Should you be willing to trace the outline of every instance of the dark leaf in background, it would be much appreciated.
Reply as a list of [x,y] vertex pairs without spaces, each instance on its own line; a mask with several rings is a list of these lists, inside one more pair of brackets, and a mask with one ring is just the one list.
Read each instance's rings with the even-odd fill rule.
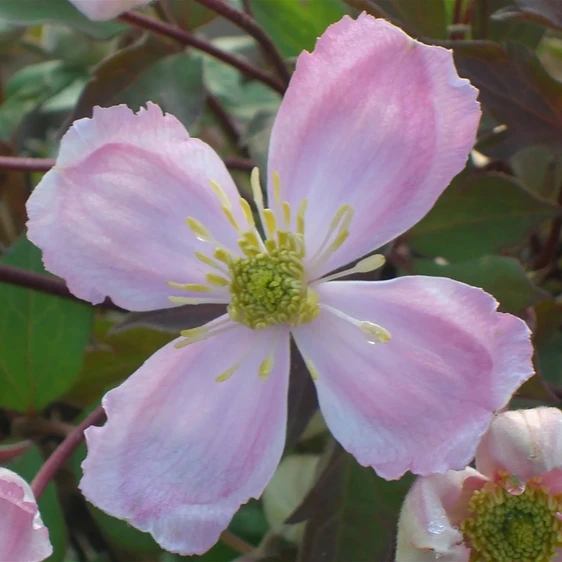
[[[90,333],[93,316],[93,308],[87,304],[27,289],[9,284],[0,284],[0,406],[20,411],[30,412],[40,410],[66,392],[80,374],[84,351]],[[2,258],[2,263],[40,273],[45,273],[41,260],[41,252],[25,238],[20,238]]]
[[562,147],[562,84],[553,79],[544,69],[536,56],[521,44],[510,44],[507,50],[493,42],[462,42],[454,42],[454,51],[455,61],[460,75],[468,78],[480,91],[480,100],[498,123],[507,125],[507,129],[496,146],[487,145],[487,153],[500,157],[506,157],[524,147],[537,144],[550,144]]
[[288,396],[288,420],[285,449],[290,449],[297,443],[318,407],[316,391],[314,384],[307,368],[293,340],[291,343],[291,363],[290,380]]
[[[44,562],[62,562],[65,558],[67,543],[67,529],[63,514],[54,483],[50,483],[46,488],[38,503],[40,512],[44,525],[48,528],[50,541],[53,546],[53,554]],[[33,446],[19,458],[11,462],[7,467],[18,474],[29,483],[30,483],[37,473],[43,463],[42,455],[37,447]]]
[[532,21],[555,29],[562,30],[562,2],[559,0],[514,0],[516,5],[507,7],[500,10],[493,14],[493,18],[499,21],[512,19]]
[[0,5],[0,22],[25,25],[35,25],[49,22],[66,24],[76,28],[98,39],[109,39],[126,28],[114,21],[100,22],[93,22],[80,12],[67,0],[50,0],[46,1],[28,0],[1,0]]
[[391,19],[395,24],[399,25],[413,34],[413,36],[438,39],[447,39],[447,26],[445,5],[444,0],[425,0],[421,1],[403,0],[375,0],[372,3],[381,8]]
[[248,148],[250,155],[252,159],[260,169],[261,177],[267,178],[267,162],[269,143],[271,132],[275,119],[276,113],[268,110],[260,110],[249,123],[242,138],[242,144]]
[[150,35],[145,35],[136,43],[117,52],[104,60],[94,69],[92,78],[87,82],[68,121],[69,124],[77,119],[91,116],[93,107],[97,105],[104,107],[114,105],[116,99],[142,75],[150,69],[152,65],[169,55],[177,53],[178,49]]
[[133,83],[117,96],[113,103],[124,103],[136,112],[149,101],[157,103],[163,111],[172,114],[187,128],[199,117],[203,109],[205,101],[205,93],[203,85],[203,64],[201,58],[194,58],[185,53],[178,53],[166,57],[152,66]]
[[95,323],[92,336],[93,341],[86,349],[84,356],[84,362],[80,375],[74,384],[64,396],[64,400],[77,406],[86,407],[99,401],[103,394],[127,378],[135,371],[154,353],[174,338],[169,334],[143,328],[136,327],[121,333],[116,333],[111,330],[113,324],[105,320],[98,319]]
[[504,249],[513,247],[524,242],[530,231],[543,221],[557,216],[562,210],[558,206],[540,199],[525,189],[513,178],[499,174],[492,173],[484,175],[462,175],[457,177],[441,196],[435,205],[425,217],[406,234],[410,248],[428,256],[445,258],[449,260],[465,260],[499,252]]
[[314,487],[303,502],[300,518],[307,518],[306,528],[299,554],[299,562],[380,562],[392,560],[395,528],[400,507],[404,496],[414,479],[409,475],[398,481],[387,481],[378,477],[372,468],[360,466],[353,457],[344,451],[339,445],[335,444],[331,452],[325,468]]
[[202,304],[198,305],[188,305],[144,312],[135,312],[129,313],[111,329],[113,333],[117,333],[134,328],[143,327],[173,333],[178,335],[181,330],[189,329],[200,326],[226,313],[226,305],[220,304]]
[[193,30],[210,22],[218,16],[215,12],[200,4],[195,0],[160,0],[160,4],[165,12],[175,24],[185,30]]
[[304,49],[311,51],[314,47],[317,38],[323,33],[327,26],[339,20],[346,13],[340,0],[252,0],[251,4],[254,15],[257,20],[269,33],[285,57],[295,57]]
[[486,256],[478,259],[454,264],[439,264],[432,260],[413,260],[413,267],[415,274],[448,277],[483,289],[494,296],[500,303],[499,310],[516,314],[542,300],[551,298],[550,294],[537,286],[531,281],[521,264],[513,258],[501,256]]
[[[27,220],[25,206],[29,190],[26,180],[26,175],[22,172],[0,170],[0,249],[9,247],[23,231]],[[13,156],[13,152],[7,144],[0,142],[0,156]]]

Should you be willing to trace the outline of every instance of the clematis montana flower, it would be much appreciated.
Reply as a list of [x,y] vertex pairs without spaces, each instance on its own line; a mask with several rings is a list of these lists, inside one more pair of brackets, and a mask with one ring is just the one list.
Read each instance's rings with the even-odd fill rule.
[[435,560],[446,562],[492,561],[497,562],[562,562],[562,413],[553,407],[502,413],[493,421],[477,450],[476,468],[419,478],[406,496],[398,528],[397,562],[427,562]]
[[136,115],[123,106],[94,110],[93,118],[77,121],[62,140],[56,167],[46,175],[29,200],[29,238],[42,249],[46,267],[66,280],[73,294],[96,304],[108,296],[118,305],[137,312],[181,304],[225,303],[228,313],[202,327],[182,332],[182,337],[156,353],[128,381],[105,395],[106,426],[87,430],[88,453],[81,488],[88,499],[100,508],[152,534],[165,549],[185,553],[202,553],[215,542],[241,503],[261,494],[282,455],[286,429],[290,336],[294,338],[314,380],[325,421],[339,442],[363,464],[373,466],[384,478],[397,478],[407,470],[422,474],[466,466],[494,413],[532,372],[528,331],[521,319],[496,312],[497,301],[479,289],[443,278],[407,277],[382,282],[336,281],[348,273],[373,270],[385,261],[380,254],[365,258],[341,273],[330,273],[364,256],[408,229],[429,210],[454,175],[462,169],[474,140],[480,114],[474,87],[456,75],[450,51],[420,44],[389,23],[363,14],[355,21],[346,17],[326,30],[312,53],[303,52],[274,124],[270,143],[266,208],[256,169],[252,175],[254,201],[264,237],[249,204],[241,199],[223,163],[208,145],[189,136],[179,122],[153,104]]
[[153,0],[70,0],[74,6],[92,20],[107,20],[112,19],[124,12],[133,8],[148,4]]
[[7,562],[40,562],[52,554],[53,550],[50,542],[47,528],[43,525],[36,502],[30,487],[20,476],[9,470],[0,467],[0,560]]

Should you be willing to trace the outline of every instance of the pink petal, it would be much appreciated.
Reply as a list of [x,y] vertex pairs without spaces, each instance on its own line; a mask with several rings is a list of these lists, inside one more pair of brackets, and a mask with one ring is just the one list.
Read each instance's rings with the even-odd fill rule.
[[0,467],[0,560],[8,562],[39,562],[51,555],[53,551],[49,538],[48,530],[43,524],[31,489],[27,483],[15,473]]
[[130,9],[150,3],[151,0],[70,0],[75,6],[79,10],[92,20],[109,20]]
[[359,328],[324,308],[315,322],[294,329],[295,340],[304,357],[310,359],[319,372],[316,383],[321,409],[327,424],[337,439],[361,464],[373,466],[380,475],[388,479],[399,478],[407,469],[422,475],[464,468],[473,458],[478,441],[489,425],[494,411],[504,406],[515,389],[532,374],[532,350],[526,325],[519,318],[495,312],[497,304],[491,296],[478,289],[448,279],[417,276],[378,282],[327,282],[316,286],[321,306],[327,305],[357,319],[379,324],[391,333],[391,341],[375,345],[369,344],[365,335]]
[[469,562],[470,551],[461,544],[463,539],[462,535],[456,526],[458,522],[451,518],[450,509],[461,499],[464,481],[468,478],[478,478],[485,481],[475,470],[468,468],[460,472],[449,471],[444,474],[418,478],[406,496],[400,515],[398,526],[396,562],[432,562],[438,559],[444,562]]
[[484,437],[477,450],[476,462],[479,470],[490,478],[494,476],[497,470],[506,470],[524,480],[555,470],[562,470],[562,412],[555,408],[542,407],[529,410],[508,411],[498,415],[493,421],[488,432]]
[[[91,427],[87,432],[88,455],[83,464],[84,474],[80,486],[87,499],[106,512],[152,534],[158,543],[167,550],[183,554],[203,553],[213,545],[240,505],[252,497],[259,497],[275,470],[283,450],[285,435],[289,362],[289,336],[286,327],[271,328],[263,332],[255,332],[241,325],[234,325],[230,330],[180,349],[169,344],[154,355],[122,385],[105,396],[103,403],[109,421],[101,428]],[[260,363],[275,350],[273,369],[266,382],[257,375]],[[249,352],[239,369],[226,381],[217,383],[214,379]]]
[[356,21],[346,17],[329,27],[318,40],[313,53],[303,52],[298,58],[296,71],[281,105],[271,136],[268,171],[280,173],[281,196],[297,208],[303,198],[309,199],[306,218],[307,254],[312,255],[322,239],[337,208],[346,203],[354,206],[355,214],[348,239],[322,270],[326,272],[352,261],[391,240],[420,220],[429,210],[454,176],[462,170],[474,141],[480,115],[476,89],[456,74],[451,51],[417,42],[386,21],[362,13]]
[[[214,245],[198,240],[185,223],[186,217],[191,216],[202,222],[220,242],[237,251],[237,234],[222,212],[219,199],[210,187],[210,179],[217,181],[234,203],[239,199],[235,185],[220,158],[209,146],[197,139],[191,139],[180,122],[170,115],[164,115],[157,105],[150,103],[136,115],[125,106],[95,108],[93,118],[77,120],[62,139],[56,167],[46,174],[28,201],[28,235],[31,241],[43,250],[43,258],[47,269],[65,279],[71,291],[82,299],[99,304],[107,295],[117,304],[127,309],[140,311],[171,306],[167,296],[172,295],[191,296],[167,286],[167,282],[202,283],[209,268],[194,257],[195,250],[211,253]],[[234,213],[240,220],[243,215],[236,203]]]

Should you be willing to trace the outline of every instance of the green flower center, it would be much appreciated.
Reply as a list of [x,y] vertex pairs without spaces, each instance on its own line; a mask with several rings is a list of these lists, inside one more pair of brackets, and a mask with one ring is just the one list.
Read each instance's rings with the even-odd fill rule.
[[304,269],[301,256],[295,251],[287,248],[277,248],[267,253],[260,253],[255,256],[237,260],[230,265],[231,281],[230,285],[231,301],[228,307],[229,314],[232,319],[254,329],[262,329],[276,324],[287,323],[294,326],[312,321],[319,313],[316,294],[306,286]]
[[560,514],[562,510],[562,496],[553,496],[546,487],[540,485],[540,478],[532,479],[524,485],[517,478],[503,474],[498,483],[488,483],[480,490],[474,492],[468,505],[469,515],[460,525],[467,545],[471,550],[470,562],[549,562],[553,560],[557,551],[562,545],[562,523]]

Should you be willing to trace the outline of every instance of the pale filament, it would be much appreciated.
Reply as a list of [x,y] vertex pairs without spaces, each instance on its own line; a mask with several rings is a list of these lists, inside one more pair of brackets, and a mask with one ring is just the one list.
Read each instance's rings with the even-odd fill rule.
[[181,348],[195,342],[204,340],[216,335],[233,329],[236,325],[227,315],[223,315],[218,318],[209,322],[206,325],[181,331],[180,334],[185,339],[174,344],[174,347]]

